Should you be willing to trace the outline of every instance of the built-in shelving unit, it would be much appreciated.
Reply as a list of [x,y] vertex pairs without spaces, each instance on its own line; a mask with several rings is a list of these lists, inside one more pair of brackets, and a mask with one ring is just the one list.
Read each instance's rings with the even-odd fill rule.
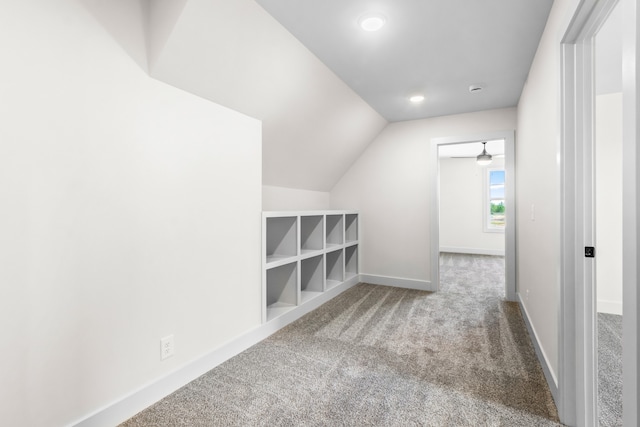
[[356,283],[358,279],[358,213],[353,211],[312,211],[310,212],[263,212],[263,322],[271,321],[283,315],[310,305],[312,301],[327,300],[343,287]]

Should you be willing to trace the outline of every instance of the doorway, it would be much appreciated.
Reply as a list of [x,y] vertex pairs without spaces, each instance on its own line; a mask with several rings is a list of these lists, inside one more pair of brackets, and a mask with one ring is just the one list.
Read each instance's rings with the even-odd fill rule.
[[[440,291],[467,293],[472,290],[482,295],[494,295],[502,299],[505,295],[505,271],[504,266],[505,244],[504,234],[506,221],[505,197],[504,140],[487,141],[444,145],[439,147],[438,154],[439,165],[440,241]],[[488,157],[480,163],[476,160],[478,155],[486,152]]]
[[638,320],[637,313],[638,251],[638,187],[637,176],[638,152],[636,145],[638,134],[638,76],[636,72],[638,60],[638,9],[635,0],[588,0],[581,2],[562,42],[562,70],[563,126],[561,142],[562,210],[561,220],[562,244],[561,326],[559,341],[559,408],[562,422],[573,425],[590,426],[598,425],[597,382],[597,282],[598,264],[587,247],[596,246],[595,258],[602,255],[597,246],[598,238],[597,199],[604,197],[597,190],[598,147],[594,130],[597,124],[595,82],[595,52],[596,36],[606,23],[617,4],[621,7],[622,71],[622,151],[620,164],[622,180],[621,256],[622,262],[623,347],[622,366],[623,371],[622,418],[624,426],[638,426]]
[[[494,200],[495,204],[502,204],[509,214],[508,218],[502,230],[493,230],[504,235],[502,248],[498,249],[489,247],[485,248],[487,254],[504,252],[504,266],[505,298],[510,301],[516,301],[515,266],[515,162],[514,131],[509,131],[498,132],[458,137],[436,138],[432,139],[431,160],[431,177],[432,181],[431,202],[431,282],[436,290],[440,290],[440,256],[441,248],[459,252],[467,249],[467,252],[477,252],[478,248],[472,248],[480,242],[463,244],[461,240],[454,240],[456,236],[446,235],[441,235],[441,225],[448,225],[452,217],[443,218],[441,200],[440,163],[441,151],[449,152],[448,157],[458,157],[474,163],[476,157],[482,150],[482,141],[500,141],[504,148],[503,157],[495,162],[500,164],[499,169],[504,170],[504,192],[502,201]],[[483,189],[488,195],[486,217],[479,218],[477,223],[488,225],[491,229],[491,198],[487,189]],[[490,169],[482,168],[478,175],[482,186],[490,184]],[[499,212],[492,221],[499,222]],[[478,234],[484,234],[485,227]],[[464,149],[469,147],[474,147],[469,151]],[[491,153],[490,147],[486,150]],[[468,154],[477,151],[474,155]]]

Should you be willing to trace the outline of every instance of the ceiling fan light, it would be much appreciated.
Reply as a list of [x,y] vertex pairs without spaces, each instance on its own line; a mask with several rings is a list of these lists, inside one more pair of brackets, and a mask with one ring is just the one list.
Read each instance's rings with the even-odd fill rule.
[[482,142],[483,146],[483,151],[476,157],[477,163],[478,165],[483,166],[489,165],[492,161],[492,156],[486,152],[486,142]]
[[491,164],[492,160],[492,159],[491,155],[479,155],[477,158],[477,164],[481,166],[485,166]]

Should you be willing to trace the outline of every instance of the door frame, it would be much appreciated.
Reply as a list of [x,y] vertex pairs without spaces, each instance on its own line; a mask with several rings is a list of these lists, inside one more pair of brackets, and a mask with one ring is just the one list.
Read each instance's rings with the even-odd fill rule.
[[516,238],[515,234],[516,226],[515,183],[515,131],[510,129],[505,131],[487,132],[456,137],[431,138],[430,166],[431,172],[431,217],[430,226],[431,258],[430,263],[432,288],[438,291],[440,287],[439,272],[439,255],[440,249],[439,236],[440,200],[439,165],[438,150],[441,145],[473,143],[484,141],[504,139],[505,148],[505,204],[508,214],[505,230],[505,296],[508,301],[517,301],[516,286]]
[[637,90],[638,86],[638,8],[635,0],[582,0],[561,42],[562,64],[562,130],[560,146],[561,204],[561,265],[559,349],[558,371],[559,377],[557,405],[562,423],[589,427],[597,425],[597,357],[596,310],[594,260],[584,258],[584,246],[593,246],[595,236],[594,199],[594,38],[617,3],[624,8],[623,41],[623,296],[623,370],[623,420],[625,426],[638,426],[638,297],[637,286],[639,262],[637,249],[639,225],[638,220],[639,185],[637,167],[640,151],[635,148],[639,131],[637,117],[640,108]]

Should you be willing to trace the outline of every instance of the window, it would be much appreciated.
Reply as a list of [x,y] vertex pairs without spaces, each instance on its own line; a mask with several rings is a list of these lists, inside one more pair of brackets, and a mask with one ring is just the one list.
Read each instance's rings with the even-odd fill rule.
[[486,171],[486,180],[485,205],[484,203],[485,232],[504,232],[506,219],[505,204],[505,173],[504,169],[497,169],[493,168]]

